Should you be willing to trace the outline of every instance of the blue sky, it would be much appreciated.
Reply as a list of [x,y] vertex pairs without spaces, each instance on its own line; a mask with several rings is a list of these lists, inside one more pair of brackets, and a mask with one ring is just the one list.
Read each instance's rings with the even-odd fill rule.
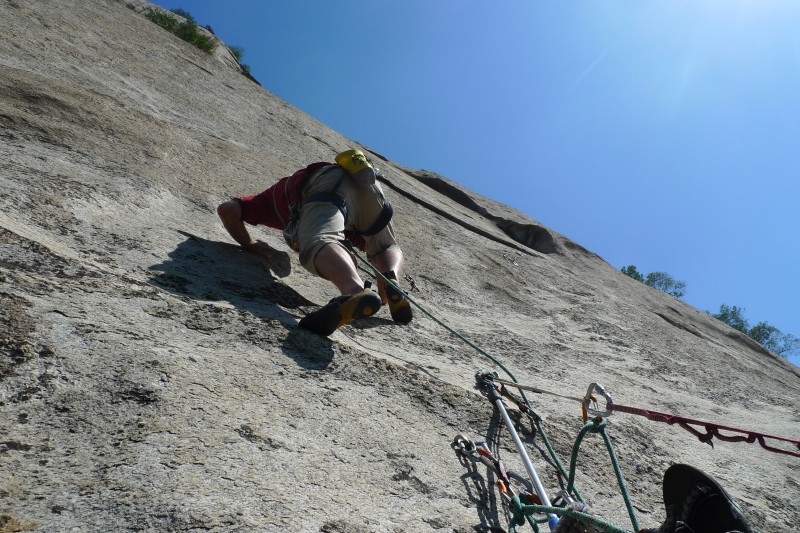
[[800,338],[800,284],[797,277],[800,255],[800,3],[792,0],[592,1],[559,2],[444,0],[289,2],[178,0],[157,2],[162,7],[187,9],[201,25],[210,25],[225,43],[244,48],[244,61],[264,87],[339,132],[404,165],[437,172],[481,194],[514,207],[595,252],[616,267],[635,264],[640,272],[665,271],[688,285],[684,301],[702,310],[717,311],[721,303],[742,307],[752,326],[763,320]]

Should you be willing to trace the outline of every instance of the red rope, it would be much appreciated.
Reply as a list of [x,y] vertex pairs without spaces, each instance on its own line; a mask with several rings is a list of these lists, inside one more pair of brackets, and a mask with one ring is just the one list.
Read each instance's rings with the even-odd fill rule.
[[[607,406],[608,410],[643,416],[652,421],[662,422],[672,425],[676,424],[695,435],[701,441],[713,445],[712,439],[715,437],[723,441],[732,442],[745,442],[752,443],[757,441],[763,449],[777,453],[800,457],[800,452],[793,451],[768,445],[764,439],[771,439],[794,444],[800,451],[800,440],[793,439],[760,433],[728,426],[720,425],[705,421],[691,419],[669,414],[632,407],[612,403]],[[734,436],[720,434],[720,430],[743,434]],[[705,434],[699,429],[692,426],[699,426],[705,429]]]

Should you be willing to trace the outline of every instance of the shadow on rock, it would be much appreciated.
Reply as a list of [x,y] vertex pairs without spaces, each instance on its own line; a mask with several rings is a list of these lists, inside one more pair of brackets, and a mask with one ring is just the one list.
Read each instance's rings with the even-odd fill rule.
[[276,251],[274,257],[267,258],[253,254],[231,244],[208,240],[182,231],[178,231],[187,238],[169,254],[169,260],[149,268],[154,274],[150,282],[172,293],[196,299],[226,301],[238,307],[269,318],[276,318],[277,309],[275,304],[291,309],[314,304],[286,285],[280,282],[276,276],[285,277],[292,270],[288,253]]
[[333,358],[333,348],[329,340],[286,323],[285,318],[294,321],[295,317],[283,310],[316,305],[282,282],[276,276],[287,276],[292,268],[288,253],[276,251],[274,257],[265,258],[245,251],[235,245],[205,239],[182,231],[178,232],[186,237],[169,255],[169,260],[150,267],[152,273],[151,283],[174,294],[200,300],[225,301],[262,319],[279,320],[289,332],[281,347],[282,352],[294,360],[301,367],[311,370],[320,370],[326,368]]
[[299,366],[308,370],[322,370],[326,369],[333,359],[334,353],[331,341],[314,333],[298,328],[288,328],[288,334],[281,347],[282,352],[288,357],[292,358]]
[[186,238],[169,255],[169,260],[149,267],[152,274],[151,283],[174,294],[201,300],[226,301],[241,309],[246,310],[262,318],[274,319],[289,316],[280,307],[293,309],[314,304],[286,285],[280,282],[276,276],[286,276],[291,269],[288,253],[276,251],[275,257],[265,258],[248,252],[235,245],[208,240],[179,230]]
[[[474,526],[473,530],[477,532],[493,533],[506,531],[501,526],[501,505],[493,488],[497,483],[497,472],[491,467],[487,469],[477,467],[481,462],[475,458],[478,454],[464,455],[454,443],[453,448],[460,463],[466,468],[467,472],[460,477],[467,497],[471,504],[475,506],[480,523]],[[473,442],[473,447],[479,444],[490,450],[497,447],[503,429],[498,411],[494,409],[486,433],[486,439],[482,442]],[[495,448],[496,458],[501,461],[504,459],[499,456],[500,451]]]
[[284,354],[296,361],[299,366],[311,370],[321,370],[327,368],[333,357],[332,341],[294,326],[297,317],[283,310],[317,306],[288,286],[280,282],[276,275],[282,277],[290,274],[291,264],[288,253],[276,251],[274,256],[267,258],[247,252],[235,245],[205,239],[182,231],[178,232],[186,237],[169,255],[169,260],[150,267],[152,284],[174,294],[198,300],[225,301],[262,319],[279,320],[288,331],[288,335],[282,342],[281,349]]
[[388,326],[393,327],[399,326],[392,319],[380,317],[372,316],[367,318],[355,321],[350,323],[349,327],[360,330],[367,330],[379,327],[384,327]]

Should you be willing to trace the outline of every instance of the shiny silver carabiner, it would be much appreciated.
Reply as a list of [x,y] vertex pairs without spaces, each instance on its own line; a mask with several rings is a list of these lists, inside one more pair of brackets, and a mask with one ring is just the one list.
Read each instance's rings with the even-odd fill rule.
[[[612,413],[613,400],[610,394],[598,383],[592,383],[588,388],[583,400],[583,404],[586,412],[594,416],[606,417],[611,415]],[[600,410],[600,407],[594,395],[595,391],[606,400],[604,410]]]

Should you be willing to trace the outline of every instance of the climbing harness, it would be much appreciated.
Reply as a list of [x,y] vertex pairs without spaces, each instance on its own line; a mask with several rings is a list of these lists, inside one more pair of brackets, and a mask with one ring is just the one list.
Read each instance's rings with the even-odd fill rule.
[[[599,531],[607,533],[631,533],[593,515],[575,485],[578,457],[581,444],[588,433],[597,433],[602,436],[634,531],[641,530],[611,440],[606,431],[606,418],[616,411],[644,416],[650,420],[679,425],[710,445],[713,437],[730,442],[758,442],[764,449],[778,453],[800,457],[800,453],[765,444],[767,439],[791,443],[800,450],[800,441],[622,405],[614,403],[610,395],[600,384],[592,383],[583,397],[571,396],[534,387],[519,384],[514,376],[499,360],[441,321],[406,293],[407,299],[428,317],[494,363],[510,377],[511,381],[500,379],[496,372],[484,371],[476,373],[477,386],[501,415],[530,479],[508,470],[491,452],[484,443],[472,441],[461,434],[456,435],[451,445],[458,456],[473,463],[481,462],[498,477],[497,486],[510,514],[509,533],[514,533],[517,526],[527,523],[538,533],[538,524],[547,523],[552,533],[567,533],[573,531]],[[540,394],[545,394],[580,402],[584,424],[573,445],[567,472],[546,435],[541,423],[541,417],[535,413],[524,393],[525,390]],[[535,428],[534,436],[539,435],[547,450],[547,455],[540,449],[545,460],[555,468],[562,487],[551,501],[548,496],[505,407],[503,398],[513,401],[521,413],[527,416]],[[384,282],[398,290],[402,289],[367,262],[347,241],[346,246],[374,277],[382,277]],[[722,435],[719,430],[744,434],[740,436]],[[509,391],[508,387],[519,389],[520,397]],[[598,401],[598,395],[606,401],[603,407]],[[515,490],[511,481],[522,488]],[[694,426],[705,428],[704,434]]]
[[384,229],[390,222],[394,214],[394,209],[392,204],[383,195],[382,198],[383,205],[381,211],[373,224],[365,230],[358,230],[358,233],[363,236],[371,236],[375,235]]
[[[337,165],[345,171],[357,188],[362,189],[366,187],[371,187],[373,191],[380,192],[382,207],[381,211],[376,219],[370,227],[356,230],[361,236],[370,236],[375,235],[384,229],[392,219],[394,212],[393,206],[375,186],[377,177],[383,178],[381,171],[373,166],[361,150],[348,150],[338,154],[335,159]],[[330,201],[339,207],[336,200],[329,198],[314,198],[319,195],[313,195],[305,201]],[[343,217],[347,220],[346,204],[343,198],[339,197],[339,201],[344,206]],[[337,183],[336,188],[332,191],[334,195],[339,186]]]
[[[315,163],[298,172],[285,182],[285,196],[288,203],[289,221],[280,220],[284,226],[283,235],[288,246],[295,251],[299,251],[298,233],[301,208],[303,203],[320,202],[329,203],[336,207],[346,223],[349,213],[349,208],[344,198],[337,192],[345,177],[341,178],[330,191],[323,191],[314,193],[302,199],[302,190],[310,180],[338,167],[327,163]],[[355,149],[338,155],[336,159],[337,163],[344,161],[348,162],[345,166],[337,165],[345,170],[356,185],[360,187],[367,185],[358,177],[368,170],[372,173],[373,184],[376,176],[383,176],[378,169],[374,169],[364,160],[364,167],[360,162],[358,154],[363,158],[363,154]],[[394,213],[393,205],[380,193],[382,205],[381,210],[376,219],[368,228],[354,231],[363,236],[373,236],[383,230],[390,222]],[[295,186],[297,193],[297,198],[291,198],[289,192],[292,179],[300,180]],[[342,159],[343,154],[348,156]]]

